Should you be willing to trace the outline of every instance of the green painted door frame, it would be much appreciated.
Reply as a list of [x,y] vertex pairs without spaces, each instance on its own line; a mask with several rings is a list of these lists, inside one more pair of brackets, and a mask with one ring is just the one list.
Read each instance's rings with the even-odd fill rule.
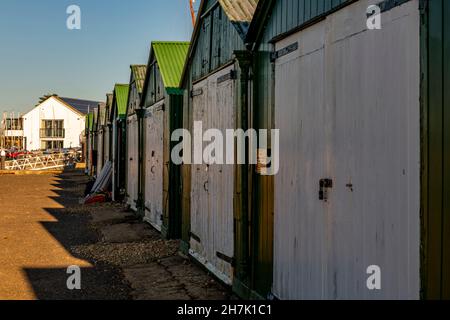
[[450,299],[450,0],[421,0],[422,19],[421,26],[421,57],[422,79],[421,101],[422,107],[422,203],[422,264],[421,268],[422,288],[422,299]]
[[[249,236],[250,234],[250,211],[251,211],[249,191],[251,173],[249,170],[251,166],[247,164],[235,165],[234,188],[234,198],[233,202],[234,210],[234,267],[233,290],[239,295],[244,298],[248,298],[251,289],[250,280],[251,272],[250,267],[251,265]],[[236,51],[235,54],[238,78],[236,80],[236,101],[235,105],[236,111],[236,129],[242,129],[245,133],[251,125],[249,118],[249,72],[251,65],[251,56],[249,52],[245,51]],[[246,159],[249,159],[248,148],[246,148]],[[248,146],[248,141],[245,145]]]
[[[234,200],[235,222],[235,275],[233,281],[233,291],[245,299],[265,299],[270,295],[273,275],[273,202],[273,177],[267,177],[257,174],[255,165],[248,164],[235,166],[235,193]],[[250,128],[257,129],[271,129],[272,125],[267,126],[267,119],[261,122],[259,105],[255,104],[254,93],[255,81],[260,81],[257,69],[258,64],[255,54],[248,51],[236,51],[235,56],[238,67],[237,77],[236,123],[237,127],[245,131]],[[268,54],[264,63],[270,63]],[[248,150],[245,157],[249,159]],[[270,102],[267,107],[272,108]]]
[[144,118],[146,110],[143,108],[136,108],[135,111],[137,116],[138,122],[138,198],[136,202],[137,215],[142,218],[145,216],[145,198],[144,193],[145,187],[144,164]]
[[165,115],[164,120],[164,167],[165,165],[163,181],[164,189],[167,194],[163,199],[163,219],[162,234],[165,239],[178,239],[182,237],[182,199],[181,176],[181,165],[175,165],[171,159],[171,152],[178,143],[171,141],[171,136],[174,131],[182,127],[183,113],[183,96],[173,94],[166,97],[168,103],[164,108]]

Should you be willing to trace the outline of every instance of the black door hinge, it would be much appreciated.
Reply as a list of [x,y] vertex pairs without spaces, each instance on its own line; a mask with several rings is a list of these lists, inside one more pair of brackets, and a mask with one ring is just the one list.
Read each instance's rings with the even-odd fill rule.
[[191,232],[189,232],[190,237],[199,243],[201,243],[201,241],[200,237],[199,237],[193,233]]
[[232,265],[233,266],[235,266],[235,259],[224,254],[219,252],[216,252],[216,256],[220,259]]
[[198,96],[202,95],[203,93],[203,89],[199,89],[197,90],[192,90],[191,92],[191,96],[192,98]]

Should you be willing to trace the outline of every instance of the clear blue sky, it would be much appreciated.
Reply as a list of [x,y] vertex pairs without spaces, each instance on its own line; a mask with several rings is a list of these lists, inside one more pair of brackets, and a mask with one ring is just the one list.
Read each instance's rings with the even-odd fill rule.
[[[0,5],[0,112],[7,111],[23,112],[32,108],[43,94],[55,93],[61,96],[104,101],[106,93],[112,90],[114,83],[128,83],[130,73],[129,64],[147,64],[150,42],[154,40],[190,40],[192,29],[188,0],[26,0],[1,0]],[[81,30],[68,30],[66,26],[67,15],[66,10],[72,3],[81,7]]]

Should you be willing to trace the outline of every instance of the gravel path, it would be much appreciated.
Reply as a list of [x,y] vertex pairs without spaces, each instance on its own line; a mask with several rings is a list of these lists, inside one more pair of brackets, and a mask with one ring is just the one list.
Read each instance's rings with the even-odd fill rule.
[[[25,176],[7,175],[0,175],[0,203],[2,208],[0,212],[0,299],[26,300],[31,299],[127,299],[131,297],[131,288],[124,280],[122,270],[109,262],[95,263],[70,249],[75,246],[98,243],[98,235],[89,225],[90,218],[88,212],[81,209],[78,203],[79,192],[84,188],[85,178],[80,172],[70,172],[62,175],[29,175]],[[81,267],[82,290],[71,291],[67,287],[67,268],[72,265]]]

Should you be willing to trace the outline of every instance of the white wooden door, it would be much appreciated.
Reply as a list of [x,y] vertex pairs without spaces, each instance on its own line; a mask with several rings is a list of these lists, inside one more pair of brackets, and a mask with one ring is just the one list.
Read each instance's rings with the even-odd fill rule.
[[128,161],[126,178],[127,180],[127,203],[133,210],[137,210],[136,202],[138,197],[138,144],[138,123],[136,115],[134,115],[128,118],[127,135],[127,161]]
[[[214,164],[210,166],[209,177],[209,185],[210,205],[213,221],[210,227],[214,245],[210,247],[210,254],[214,259],[214,263],[221,272],[232,281],[233,271],[230,263],[219,257],[222,255],[229,258],[234,258],[234,218],[233,203],[234,181],[234,165]],[[210,80],[208,92],[211,93],[209,116],[211,117],[209,127],[219,129],[225,137],[226,129],[234,129],[236,121],[235,118],[235,83],[233,79],[225,80],[220,80],[220,78],[230,74],[234,67],[231,67],[217,73],[215,77]],[[224,151],[224,161],[225,159],[225,149]]]
[[[274,275],[274,294],[281,299],[419,299],[420,281],[420,86],[419,31],[420,21],[417,1],[412,1],[382,13],[383,29],[374,31],[367,30],[364,19],[358,19],[367,9],[365,1],[359,1],[333,14],[325,20],[279,42],[274,46],[281,55],[275,62],[275,125],[280,131],[280,172],[275,178]],[[381,273],[381,290],[371,290],[367,287],[368,267],[379,266]],[[318,199],[320,179],[332,179],[332,187],[328,189],[328,201]]]
[[[233,225],[234,221],[233,208],[234,170],[232,165],[216,164],[208,164],[194,165],[192,171],[191,228],[193,235],[191,242],[191,254],[208,267],[212,272],[226,283],[232,284],[233,270],[228,258],[234,258],[234,234]],[[203,132],[209,129],[219,129],[225,137],[226,129],[235,129],[234,79],[227,77],[235,67],[229,67],[213,75],[194,86],[193,109],[193,121],[202,121]]]
[[103,160],[102,162],[103,154],[103,148],[104,138],[103,140],[104,135],[103,131],[100,131],[98,134],[98,141],[97,150],[98,148],[97,155],[97,175],[101,175],[100,174],[103,168]]
[[148,222],[155,228],[160,231],[162,226],[163,204],[163,119],[164,113],[163,109],[164,101],[163,101],[151,107],[148,110],[144,121],[145,131],[145,203],[145,215],[144,219]]
[[[208,184],[208,167],[203,163],[195,163],[194,155],[192,155],[191,184],[191,232],[190,251],[192,255],[205,265],[207,262],[206,242],[210,239],[208,224],[209,226],[209,217],[208,196],[207,192]],[[202,121],[202,125],[207,125],[206,118],[208,110],[208,80],[205,80],[193,86],[193,96],[192,100],[193,116],[193,121]],[[195,133],[191,132],[193,145],[195,138]]]
[[110,156],[110,132],[108,126],[105,130],[104,135],[104,149],[104,163],[111,161]]
[[90,176],[91,173],[91,162],[92,164],[91,155],[91,145],[92,141],[90,133],[89,136],[87,138],[86,149],[87,147],[87,157],[86,159],[87,171]]
[[325,297],[322,286],[328,246],[327,239],[329,224],[327,220],[328,204],[318,200],[319,181],[327,176],[327,164],[325,156],[329,147],[329,142],[326,124],[327,113],[324,98],[324,26],[319,24],[307,29],[299,36],[277,45],[278,50],[298,42],[298,49],[276,60],[275,115],[275,128],[280,129],[280,167],[275,179],[274,260],[274,294],[281,299],[295,298],[300,299],[319,299]]
[[[335,107],[329,112],[334,114],[332,171],[335,182],[330,198],[333,228],[331,239],[334,255],[329,259],[335,276],[328,284],[332,299],[418,299],[420,292],[420,85],[420,17],[418,1],[411,1],[382,14],[382,30],[361,32],[365,25],[355,24],[343,30],[347,22],[342,15],[328,21],[326,72],[327,103]],[[367,290],[367,268],[374,264],[381,269],[381,290]],[[360,4],[348,8],[348,15],[357,16],[365,7]]]

